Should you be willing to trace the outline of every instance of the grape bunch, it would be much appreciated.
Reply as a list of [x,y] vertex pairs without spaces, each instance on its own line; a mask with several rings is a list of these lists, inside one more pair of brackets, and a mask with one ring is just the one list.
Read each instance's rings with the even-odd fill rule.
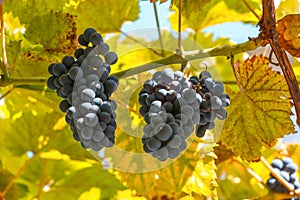
[[180,152],[186,148],[186,143],[185,139],[194,131],[194,125],[200,122],[200,106],[201,98],[199,94],[197,94],[195,90],[191,88],[191,83],[185,78],[183,73],[179,71],[174,72],[169,68],[161,72],[155,72],[151,80],[146,80],[139,94],[139,103],[141,104],[140,113],[144,118],[144,119],[147,124],[143,129],[144,134],[142,140],[145,152],[149,153],[154,157],[162,161],[166,160],[168,158],[174,158],[178,156]]
[[[272,161],[271,165],[277,173],[283,177],[289,184],[291,188],[296,189],[300,188],[300,184],[298,179],[296,175],[297,167],[297,166],[293,161],[292,159],[288,157],[284,157],[283,159],[279,159],[277,158]],[[273,191],[280,193],[289,193],[289,190],[285,187],[271,174],[269,175],[271,176],[267,181],[267,186]]]
[[192,86],[197,92],[201,96],[200,107],[200,121],[197,126],[196,133],[197,137],[204,137],[206,130],[212,130],[215,126],[215,119],[224,120],[227,116],[227,112],[224,108],[230,105],[230,99],[229,95],[224,93],[224,85],[222,82],[216,81],[213,79],[211,74],[207,71],[203,71],[199,73],[199,77],[195,76],[190,77],[189,81],[191,82]]
[[53,63],[49,65],[48,70],[51,75],[48,80],[47,84],[50,89],[56,90],[57,95],[65,99],[60,102],[60,110],[66,113],[66,121],[70,126],[73,133],[73,138],[81,143],[84,148],[90,148],[97,151],[105,147],[110,147],[114,144],[116,124],[116,115],[115,111],[117,107],[116,103],[109,98],[117,89],[120,80],[115,76],[110,76],[110,66],[116,63],[118,59],[116,53],[109,51],[109,45],[103,42],[102,36],[93,28],[87,28],[78,38],[78,43],[83,46],[74,51],[75,57],[68,55],[63,58],[61,63]]

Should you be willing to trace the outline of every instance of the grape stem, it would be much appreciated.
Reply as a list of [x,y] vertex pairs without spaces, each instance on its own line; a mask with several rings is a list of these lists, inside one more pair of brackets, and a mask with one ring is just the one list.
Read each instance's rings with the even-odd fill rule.
[[274,169],[266,160],[262,155],[260,158],[260,160],[268,169],[275,178],[285,187],[290,191],[290,195],[295,195],[295,194],[299,197],[300,197],[290,185],[281,175],[277,173]]
[[160,44],[161,50],[161,55],[162,57],[166,56],[164,54],[164,46],[163,44],[161,32],[159,20],[157,9],[156,2],[153,2],[153,5],[155,17],[157,28],[158,33],[159,37]]

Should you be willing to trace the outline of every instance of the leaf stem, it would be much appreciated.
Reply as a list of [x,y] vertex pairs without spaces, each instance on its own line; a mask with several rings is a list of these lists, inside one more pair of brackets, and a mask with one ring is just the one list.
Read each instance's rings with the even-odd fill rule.
[[4,77],[0,77],[4,79],[7,78],[8,78],[9,74],[8,69],[8,64],[6,50],[6,46],[5,35],[4,18],[4,13],[3,4],[0,4],[0,12],[1,28],[1,33],[2,49],[2,62]]
[[244,90],[244,89],[240,81],[239,82],[239,78],[236,70],[236,64],[234,62],[234,56],[231,56],[231,64],[232,68],[236,81],[237,84],[241,92],[245,91]]
[[159,20],[157,9],[156,2],[153,2],[153,6],[155,15],[156,22],[158,34],[159,34],[159,38],[161,50],[161,54],[164,58],[165,55],[164,54],[164,46],[163,44],[161,32]]
[[248,1],[249,0],[243,0],[244,3],[247,7],[255,16],[258,20],[260,20],[260,16],[257,14],[255,10],[252,6]]
[[11,88],[0,97],[0,101],[1,100],[10,94],[15,88],[15,86],[14,86]]
[[182,0],[179,0],[179,7],[178,22],[178,45],[179,55],[181,55],[182,51],[182,40],[181,29],[182,13]]
[[6,187],[2,193],[3,197],[4,197],[13,185],[14,183],[22,173],[27,167],[31,162],[35,156],[34,154],[34,156],[25,161],[24,163],[18,171],[13,179],[11,179],[11,180]]
[[122,34],[131,40],[137,43],[146,48],[155,54],[161,57],[163,57],[163,54],[159,53],[159,52],[152,48],[147,46],[147,45],[136,39],[132,37],[124,32],[120,30],[121,35]]

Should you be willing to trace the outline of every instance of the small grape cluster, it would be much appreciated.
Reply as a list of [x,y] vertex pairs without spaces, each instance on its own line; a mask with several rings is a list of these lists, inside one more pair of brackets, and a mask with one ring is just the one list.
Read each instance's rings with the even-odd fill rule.
[[194,131],[194,125],[200,121],[200,107],[201,97],[195,90],[191,88],[191,83],[185,78],[183,73],[179,71],[174,72],[169,68],[161,72],[156,72],[150,80],[145,81],[143,88],[139,94],[139,103],[141,104],[140,113],[144,118],[144,119],[147,124],[143,129],[144,134],[142,139],[144,151],[148,153],[162,161],[166,160],[168,158],[174,158],[178,156],[180,152],[186,148],[186,143],[185,139]]
[[[75,52],[75,58],[69,55],[64,57],[61,63],[53,63],[49,65],[48,70],[51,75],[48,80],[47,84],[50,89],[56,90],[57,95],[65,99],[60,102],[60,110],[66,113],[66,121],[70,126],[73,133],[73,138],[81,143],[84,148],[90,148],[97,151],[105,147],[110,147],[114,144],[116,124],[115,120],[116,116],[115,112],[117,105],[110,97],[117,88],[120,80],[115,76],[110,76],[110,66],[116,63],[118,59],[116,53],[109,51],[109,45],[103,42],[102,36],[93,28],[88,28],[79,36],[78,41],[84,48],[78,48]],[[105,61],[101,58],[104,57]]]
[[[297,166],[293,161],[292,159],[288,157],[284,157],[282,160],[277,158],[273,160],[271,165],[277,173],[278,174],[282,176],[289,184],[291,188],[296,189],[300,188],[300,184],[298,179],[296,175],[297,167]],[[267,181],[267,186],[273,191],[280,193],[289,193],[289,190],[285,187],[271,174],[269,175],[271,176]]]
[[222,82],[216,81],[213,79],[211,74],[207,71],[203,71],[199,73],[199,77],[195,76],[190,77],[189,81],[192,83],[192,87],[196,90],[198,94],[200,94],[202,99],[200,103],[200,121],[197,126],[196,135],[199,137],[204,137],[206,130],[212,130],[215,126],[215,119],[224,120],[227,116],[227,112],[224,108],[230,105],[230,99],[229,95],[224,93],[224,85]]

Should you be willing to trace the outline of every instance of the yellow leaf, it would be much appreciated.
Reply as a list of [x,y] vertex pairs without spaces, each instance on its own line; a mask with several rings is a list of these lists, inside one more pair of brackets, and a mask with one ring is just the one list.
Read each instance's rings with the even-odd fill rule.
[[240,92],[227,91],[231,97],[231,105],[228,109],[228,117],[225,123],[220,139],[222,143],[243,159],[250,161],[257,161],[261,155],[261,149],[263,145],[271,146],[275,139],[281,137],[294,131],[294,126],[290,118],[292,114],[291,111],[290,96],[288,87],[283,76],[268,67],[269,59],[261,56],[255,57],[255,56],[242,63],[238,62],[235,67],[236,73],[242,89]]
[[287,15],[281,19],[277,22],[277,30],[279,37],[279,41],[280,45],[292,55],[296,57],[300,57],[300,14],[289,14],[291,15]]

